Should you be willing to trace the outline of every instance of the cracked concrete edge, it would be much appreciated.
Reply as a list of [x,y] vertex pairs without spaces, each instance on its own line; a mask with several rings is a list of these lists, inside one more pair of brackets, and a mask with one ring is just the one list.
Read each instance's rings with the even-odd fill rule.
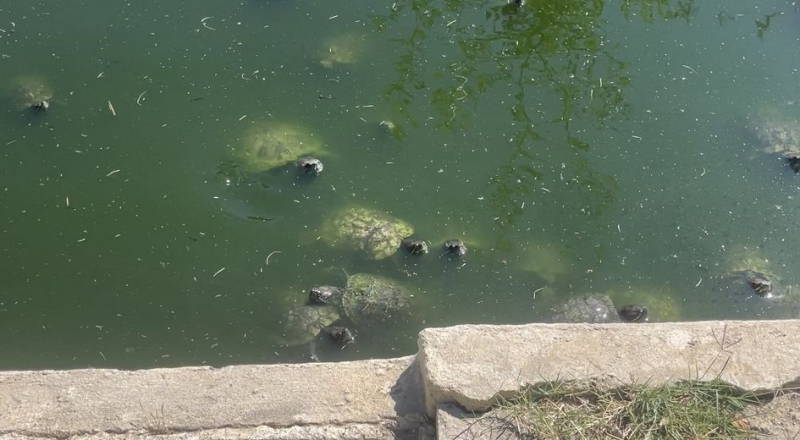
[[686,379],[710,380],[717,377],[744,389],[755,390],[773,390],[800,386],[800,320],[780,321],[741,321],[632,324],[534,324],[517,326],[470,325],[422,330],[419,337],[419,358],[427,415],[435,417],[437,404],[454,403],[467,411],[485,412],[500,399],[512,396],[523,386],[544,381],[597,378],[620,383],[649,382],[654,384]]
[[[294,426],[282,428],[276,428],[265,426],[242,428],[229,428],[207,429],[189,432],[156,432],[144,430],[131,431],[122,433],[99,432],[74,434],[69,436],[69,440],[140,440],[144,439],[165,440],[264,440],[388,440],[396,438],[395,431],[385,426],[378,424],[350,424],[330,426]],[[15,433],[0,434],[0,440],[46,440],[63,439],[63,436],[44,436],[35,434]]]
[[20,435],[63,438],[79,435],[133,435],[137,431],[191,433],[223,428],[240,429],[284,429],[298,427],[370,426],[395,432],[412,431],[424,420],[418,364],[413,356],[396,359],[333,363],[234,366],[221,368],[195,367],[130,371],[114,370],[24,371],[0,372],[0,435]]

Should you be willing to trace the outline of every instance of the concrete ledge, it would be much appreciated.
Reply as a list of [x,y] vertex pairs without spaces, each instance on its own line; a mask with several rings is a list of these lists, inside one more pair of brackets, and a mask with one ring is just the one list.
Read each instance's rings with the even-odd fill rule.
[[[415,429],[423,411],[418,369],[413,356],[398,359],[324,364],[235,366],[223,368],[185,368],[132,371],[100,370],[17,372],[0,373],[0,436],[65,437],[87,434],[122,434],[134,436],[139,432],[160,433],[187,433],[224,428],[261,428],[262,432],[284,428],[331,426],[339,430],[331,436],[317,429],[318,436],[305,435],[298,438],[394,438],[393,432]],[[296,438],[282,436],[261,438]]]
[[717,377],[746,389],[776,389],[800,386],[800,320],[784,321],[750,321],[634,324],[536,324],[520,326],[463,326],[422,330],[419,339],[419,356],[428,415],[434,418],[437,404],[456,403],[464,410],[480,412],[488,410],[500,397],[511,397],[522,385],[558,379],[606,378],[624,383],[643,382],[661,383],[683,379],[712,379]]
[[[422,331],[419,338],[420,353],[415,357],[355,362],[290,365],[251,365],[220,368],[182,368],[133,371],[91,370],[0,372],[0,440],[64,439],[105,440],[156,438],[164,440],[210,439],[432,439],[425,411],[433,419],[439,407],[439,439],[465,432],[465,426],[481,434],[501,432],[475,422],[474,413],[489,410],[499,397],[510,397],[524,385],[549,380],[598,378],[621,384],[636,382],[662,383],[682,379],[711,379],[718,377],[743,388],[772,390],[800,386],[800,320],[784,321],[715,322],[656,324],[536,324],[521,326],[462,326]],[[774,401],[773,417],[759,420],[764,432],[799,432],[798,393]]]

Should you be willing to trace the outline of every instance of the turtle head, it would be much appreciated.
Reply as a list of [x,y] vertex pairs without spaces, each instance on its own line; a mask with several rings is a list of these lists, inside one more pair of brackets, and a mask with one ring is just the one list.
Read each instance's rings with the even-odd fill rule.
[[322,304],[327,304],[340,297],[342,293],[342,289],[338,287],[330,286],[315,286],[311,288],[309,295],[309,299],[311,303]]

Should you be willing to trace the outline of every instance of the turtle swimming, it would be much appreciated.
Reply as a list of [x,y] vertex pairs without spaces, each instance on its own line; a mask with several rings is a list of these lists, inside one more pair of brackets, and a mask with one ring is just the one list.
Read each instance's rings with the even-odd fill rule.
[[296,163],[298,167],[303,173],[316,176],[320,174],[323,170],[323,164],[319,159],[311,157],[306,157],[299,159]]
[[32,109],[39,112],[44,112],[48,110],[53,96],[53,89],[45,80],[37,76],[20,76],[11,81],[11,99],[16,110]]
[[[246,132],[239,147],[235,150],[234,154],[242,163],[245,169],[250,172],[258,172],[265,171],[294,163],[304,167],[308,165],[312,172],[318,169],[317,174],[322,171],[321,162],[316,163],[306,156],[323,153],[322,142],[315,134],[301,125],[272,121],[268,121],[253,126]],[[306,157],[309,161],[305,162]]]
[[403,239],[410,236],[414,231],[412,226],[404,221],[377,210],[360,207],[345,208],[325,219],[322,228],[322,239],[332,246],[341,246],[362,252],[367,258],[378,260],[386,258],[394,254],[399,249]]
[[391,323],[396,323],[408,320],[412,315],[412,299],[415,294],[414,290],[392,279],[375,275],[359,273],[347,277],[346,286],[342,288],[333,286],[316,286],[311,289],[309,296],[310,301],[339,307],[347,319],[360,327],[367,327]]

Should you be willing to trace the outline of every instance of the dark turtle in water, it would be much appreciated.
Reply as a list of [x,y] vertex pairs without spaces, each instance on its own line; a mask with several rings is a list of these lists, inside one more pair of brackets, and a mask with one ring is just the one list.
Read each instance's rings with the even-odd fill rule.
[[300,159],[296,163],[301,172],[307,174],[316,176],[320,174],[323,170],[323,166],[322,162],[318,159],[313,157],[305,157]]
[[389,278],[368,274],[355,274],[348,277],[346,287],[342,288],[331,286],[319,286],[312,288],[309,297],[311,302],[321,302],[337,305],[348,319],[360,327],[364,327],[395,322],[401,322],[410,318],[412,314],[412,305],[411,301],[414,296],[413,290]]
[[312,303],[327,304],[336,304],[340,301],[341,289],[333,286],[315,286],[310,289],[309,299]]
[[408,252],[413,255],[423,255],[428,253],[428,247],[427,243],[423,240],[419,240],[405,239],[401,243]]
[[341,347],[344,347],[349,344],[355,342],[355,338],[351,331],[347,327],[337,326],[331,326],[323,329],[323,331],[329,338],[332,342]]
[[621,321],[628,322],[646,322],[648,312],[646,306],[636,305],[627,305],[617,310],[609,295],[594,293],[571,298],[553,308],[553,321],[557,322],[578,323],[582,322],[589,323],[617,323]]
[[459,257],[466,255],[468,249],[462,240],[458,239],[449,239],[444,242],[443,246],[444,252],[448,255]]
[[618,312],[620,317],[623,321],[630,322],[638,323],[647,321],[647,317],[648,311],[646,307],[637,305],[627,305],[620,308]]
[[800,173],[800,154],[795,152],[786,152],[783,157],[787,160],[790,167],[795,173]]
[[783,293],[777,278],[771,275],[753,270],[734,271],[722,277],[718,285],[719,290],[729,294],[736,295],[745,298],[756,296],[767,299],[782,297]]

